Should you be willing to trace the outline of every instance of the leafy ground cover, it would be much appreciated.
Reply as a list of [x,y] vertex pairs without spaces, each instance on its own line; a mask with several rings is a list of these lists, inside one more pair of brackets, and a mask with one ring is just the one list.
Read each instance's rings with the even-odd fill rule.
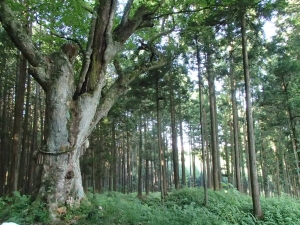
[[[203,189],[197,188],[184,188],[170,193],[162,206],[159,193],[153,193],[140,199],[136,197],[136,193],[130,194],[112,193],[110,192],[102,194],[88,194],[89,201],[83,202],[80,207],[66,208],[66,212],[61,213],[62,224],[85,224],[90,225],[94,224],[105,225],[189,225],[227,225],[231,224],[252,225],[260,224],[275,225],[293,225],[300,224],[300,203],[299,199],[294,199],[287,196],[267,198],[262,198],[261,201],[264,214],[264,220],[258,221],[252,215],[252,205],[250,197],[239,193],[235,190],[231,189],[218,192],[209,191],[209,204],[203,207]],[[7,221],[17,222],[22,225],[31,224],[50,224],[48,214],[43,205],[31,204],[30,196],[22,196],[16,192],[13,197],[8,197],[0,198],[0,222]]]

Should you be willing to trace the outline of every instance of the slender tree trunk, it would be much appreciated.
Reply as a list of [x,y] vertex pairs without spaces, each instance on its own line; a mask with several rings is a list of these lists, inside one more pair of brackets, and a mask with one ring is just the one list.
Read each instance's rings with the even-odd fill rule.
[[216,99],[215,92],[214,75],[212,69],[212,55],[211,51],[207,45],[207,63],[206,61],[207,68],[207,72],[209,88],[210,111],[211,127],[211,150],[212,154],[213,178],[213,182],[214,190],[219,190],[220,188],[220,170],[218,142],[217,114],[216,109]]
[[145,163],[146,163],[145,168],[145,189],[146,195],[148,195],[150,191],[150,175],[149,171],[150,157],[150,147],[148,139],[147,141],[147,136],[148,120],[145,120],[144,123],[144,141]]
[[233,139],[234,157],[235,166],[234,164],[235,173],[236,187],[238,191],[242,192],[241,180],[240,173],[240,160],[239,145],[239,141],[238,122],[238,114],[236,100],[236,87],[234,77],[234,71],[232,59],[231,58],[230,67],[230,81],[231,91],[232,111],[233,131]]
[[106,141],[105,134],[100,130],[100,126],[98,123],[97,128],[99,131],[99,140],[98,145],[99,143],[98,164],[97,171],[99,171],[99,177],[98,188],[97,186],[98,193],[102,193],[103,192],[104,180],[106,176],[105,156],[106,152],[105,145],[106,145]]
[[[131,160],[129,159],[131,159],[130,155],[131,157],[130,150],[130,143],[129,132],[129,128],[127,125],[126,130],[126,138],[127,154],[127,193],[130,193],[131,191],[131,182],[132,184],[131,179]],[[127,118],[128,120],[128,116],[127,114]]]
[[284,152],[281,156],[281,160],[280,163],[282,164],[283,170],[282,168],[283,172],[283,183],[284,191],[285,193],[289,193],[289,190],[288,185],[289,187],[288,178],[287,171],[287,167],[285,159],[285,155]]
[[[96,192],[96,186],[95,181],[96,183],[95,167],[95,160],[96,162],[95,155],[95,148],[90,148],[91,154],[92,163],[91,168],[91,183],[94,196]],[[97,142],[97,136],[94,140]]]
[[233,184],[233,186],[237,187],[236,183],[235,172],[235,160],[234,143],[234,138],[233,131],[232,120],[229,121],[230,133],[230,142],[231,158],[231,170],[232,172],[230,178],[231,182],[229,182]]
[[263,184],[263,188],[265,195],[266,199],[268,197],[270,197],[269,182],[268,175],[268,171],[267,154],[267,149],[265,148],[264,135],[263,131],[261,131],[261,149],[262,147],[260,154],[261,163],[262,173]]
[[[203,119],[204,139],[206,152],[206,156],[207,174],[207,187],[210,188],[212,187],[212,179],[211,158],[211,152],[209,144],[209,140],[208,133],[206,129],[207,125],[207,114],[204,106],[203,107]],[[204,104],[205,105],[204,103],[203,101],[203,106]]]
[[125,136],[125,132],[123,132],[122,135],[122,193],[125,194],[126,192],[126,187],[127,183],[126,178],[126,153]]
[[[34,106],[33,119],[33,132],[31,138],[31,142],[29,154],[27,161],[28,167],[28,173],[27,188],[26,188],[28,193],[33,195],[37,190],[37,186],[34,186],[35,182],[33,180],[40,176],[35,177],[35,171],[39,171],[40,167],[38,164],[36,151],[38,144],[38,121],[39,115],[38,117],[39,112],[38,111],[40,108],[40,85],[36,82]],[[43,132],[44,131],[40,132],[43,133]]]
[[203,89],[204,85],[202,76],[201,75],[201,65],[200,48],[197,39],[196,40],[197,60],[198,75],[199,97],[199,107],[201,131],[201,146],[202,162],[203,178],[202,183],[203,181],[204,195],[204,205],[206,206],[208,203],[208,193],[207,186],[208,188],[207,181],[207,172],[208,168],[206,167],[207,157],[207,151],[205,142],[206,140],[206,123],[204,115],[205,108],[204,103],[204,98]]
[[112,191],[117,191],[117,154],[116,137],[116,130],[115,128],[116,124],[114,121],[112,124],[112,156],[112,187]]
[[[119,144],[117,149],[117,153],[118,157],[117,156],[118,161],[117,168],[118,172],[117,170],[117,191],[120,192],[121,192],[122,178],[122,156],[121,158],[122,154],[122,146],[123,145]],[[120,140],[117,142],[121,142]]]
[[170,81],[169,93],[170,91],[170,102],[171,120],[172,145],[173,161],[173,167],[174,179],[175,189],[178,189],[179,187],[180,182],[179,181],[179,168],[178,155],[177,136],[177,131],[175,119],[175,109],[174,94],[174,90],[172,77],[171,77],[169,83]]
[[181,100],[180,98],[179,107],[179,126],[180,136],[181,152],[181,164],[182,180],[182,185],[185,186],[186,186],[186,179],[185,162],[185,154],[183,138],[183,129],[182,122],[183,124],[182,117],[182,113]]
[[[156,143],[155,145],[153,141],[152,146],[153,144],[154,154],[152,154],[153,158],[152,156],[153,161],[152,165],[153,169],[153,192],[157,192],[159,189],[158,185],[159,181],[159,175],[157,171],[159,171],[159,166],[160,162],[158,161],[159,159],[159,148],[158,150]],[[153,132],[152,136],[154,140],[158,138],[157,137],[158,135],[156,134],[154,129],[153,128]]]
[[230,148],[228,146],[228,139],[231,138],[227,136],[229,135],[228,132],[228,125],[227,125],[229,121],[227,120],[227,116],[225,116],[224,121],[224,143],[225,157],[226,167],[227,179],[228,185],[230,182],[231,171],[230,154],[229,150]]
[[16,93],[15,108],[14,117],[13,136],[12,149],[10,165],[10,172],[9,181],[10,179],[11,192],[16,191],[18,187],[19,165],[21,145],[21,139],[22,141],[21,134],[22,128],[23,112],[25,92],[26,74],[26,70],[27,60],[22,56],[19,63],[18,76],[16,87]]
[[291,107],[289,105],[287,111],[289,119],[290,134],[291,138],[290,137],[292,144],[295,161],[296,170],[298,181],[298,187],[300,184],[300,176],[299,159],[299,146],[296,132],[296,128],[293,120],[292,117]]
[[278,149],[276,143],[274,146],[275,150],[274,148],[274,153],[276,160],[276,189],[278,197],[282,196],[281,195],[281,191],[280,178],[280,171],[279,166],[280,158]]
[[254,215],[259,219],[263,217],[263,215],[260,203],[260,199],[258,182],[256,164],[256,156],[254,140],[254,133],[252,113],[251,92],[250,83],[249,66],[248,61],[247,44],[246,27],[245,16],[244,12],[241,17],[241,25],[242,41],[243,63],[244,77],[245,83],[246,105],[247,132],[248,138],[249,157],[251,185],[252,191],[252,196]]
[[159,88],[158,83],[159,79],[157,75],[156,82],[156,98],[157,116],[157,130],[158,148],[159,152],[160,170],[160,182],[161,198],[162,204],[164,204],[164,200],[166,195],[167,195],[166,188],[166,184],[165,163],[165,159],[164,150],[162,146],[161,127],[161,120],[160,103]]
[[28,162],[28,158],[30,150],[29,145],[29,141],[28,126],[29,122],[30,108],[29,104],[31,89],[31,82],[29,74],[27,77],[26,103],[25,114],[23,126],[23,135],[22,142],[21,147],[22,145],[22,150],[20,156],[20,160],[18,184],[18,190],[22,190],[22,193],[30,194],[26,191],[26,185],[28,174],[28,166],[29,168]]
[[139,124],[138,128],[139,132],[139,143],[138,162],[138,197],[141,198],[142,196],[142,171],[143,153],[142,149],[143,145],[142,130],[142,119],[141,110],[139,110]]
[[[242,157],[243,171],[244,185],[243,183],[244,193],[248,193],[248,189],[249,191],[249,195],[252,195],[252,191],[250,179],[250,171],[249,154],[249,149],[248,144],[246,122],[245,122],[243,127],[243,131],[244,135],[243,134],[244,144],[245,148],[244,149],[245,158]],[[246,175],[247,173],[247,177]]]
[[[3,83],[4,83],[2,91],[2,102],[3,100],[1,115],[1,141],[0,145],[1,155],[1,159],[0,157],[1,162],[0,166],[1,170],[0,185],[1,185],[0,190],[0,196],[4,196],[7,192],[7,179],[6,175],[9,170],[9,155],[8,138],[7,119],[8,105],[9,107],[8,100],[8,95],[7,91],[8,87],[8,81],[7,76],[4,76],[3,80],[4,79]],[[1,69],[1,74],[4,74],[4,68],[6,64],[6,59],[3,59],[3,66]]]

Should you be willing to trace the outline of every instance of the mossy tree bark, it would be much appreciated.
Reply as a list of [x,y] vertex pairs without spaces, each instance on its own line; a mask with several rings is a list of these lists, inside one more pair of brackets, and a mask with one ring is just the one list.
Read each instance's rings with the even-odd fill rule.
[[[141,73],[164,66],[167,62],[160,57],[160,52],[156,52],[157,59],[137,64],[126,73],[117,61],[116,56],[124,47],[126,40],[138,29],[152,26],[150,17],[155,9],[150,9],[145,6],[140,6],[130,18],[129,14],[133,1],[128,1],[120,24],[116,26],[113,25],[117,5],[117,1],[109,0],[99,0],[93,12],[95,16],[91,17],[91,24],[81,69],[79,80],[74,80],[74,62],[76,58],[78,47],[72,44],[64,44],[60,50],[49,55],[44,55],[36,46],[8,5],[4,0],[0,0],[0,21],[14,43],[31,65],[29,72],[42,87],[46,94],[45,131],[45,141],[36,154],[43,165],[43,170],[38,197],[48,204],[53,220],[57,218],[57,208],[71,200],[82,200],[85,195],[83,189],[79,162],[79,158],[84,152],[87,139],[93,129],[102,118],[106,116],[108,112],[118,97],[127,91],[126,86]],[[105,84],[107,65],[113,61],[119,76],[101,99],[102,88]],[[156,51],[153,47],[150,51]]]

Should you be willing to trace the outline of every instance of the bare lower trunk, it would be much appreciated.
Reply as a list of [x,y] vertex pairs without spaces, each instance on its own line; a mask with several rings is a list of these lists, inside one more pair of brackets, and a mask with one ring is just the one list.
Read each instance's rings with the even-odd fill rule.
[[63,205],[69,204],[73,201],[80,201],[84,196],[84,191],[83,191],[81,174],[79,164],[79,149],[67,154],[63,154],[55,156],[51,155],[47,155],[43,156],[44,160],[43,167],[43,173],[41,187],[39,193],[39,197],[46,201],[49,205],[50,210],[51,214],[57,214],[57,208]]
[[79,161],[79,157],[84,153],[86,139],[89,134],[90,125],[95,114],[98,98],[86,94],[81,96],[76,102],[72,99],[74,91],[74,76],[72,66],[63,53],[52,54],[53,67],[48,71],[52,72],[51,77],[55,78],[51,85],[45,89],[46,95],[46,110],[45,139],[44,144],[38,151],[38,161],[42,166],[42,172],[41,185],[36,199],[45,201],[48,205],[51,215],[55,221],[57,217],[57,208],[67,204],[71,204],[84,198],[85,194],[82,185],[82,181]]

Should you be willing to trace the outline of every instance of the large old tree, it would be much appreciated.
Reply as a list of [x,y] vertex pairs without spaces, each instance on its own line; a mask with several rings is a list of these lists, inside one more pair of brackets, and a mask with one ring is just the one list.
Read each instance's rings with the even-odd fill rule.
[[[28,30],[20,16],[22,12],[14,10],[16,6],[8,1],[0,0],[0,22],[15,45],[30,63],[28,71],[42,87],[46,94],[46,110],[45,143],[38,150],[39,157],[43,160],[43,169],[40,188],[38,194],[39,199],[47,202],[52,216],[55,218],[57,208],[71,199],[80,200],[86,196],[83,191],[79,160],[84,145],[96,124],[107,114],[118,97],[126,92],[128,83],[140,74],[164,66],[166,61],[159,57],[160,53],[156,50],[150,42],[140,41],[140,49],[146,49],[150,57],[141,61],[138,54],[136,54],[136,65],[127,69],[117,58],[118,53],[123,52],[129,38],[138,30],[153,26],[154,14],[159,8],[157,4],[139,5],[134,4],[133,0],[129,0],[122,10],[117,11],[119,4],[117,0],[98,0],[92,8],[86,2],[82,7],[89,11],[89,31],[81,42],[74,40],[67,35],[65,38],[72,41],[62,45],[60,50],[46,55],[42,46],[34,40],[33,36],[28,34]],[[118,75],[110,86],[105,88],[106,92],[103,95],[103,88],[106,84],[108,66],[113,64]],[[39,2],[25,7],[29,10],[35,10],[34,16],[39,17],[39,5],[43,2]],[[33,17],[30,22],[34,25],[41,24]],[[75,60],[81,68],[77,74],[75,67]],[[55,36],[55,29],[45,32]],[[44,25],[57,21],[57,19],[52,21],[44,21]],[[71,25],[68,29],[72,29],[76,32],[77,27]],[[69,5],[70,15],[74,8]],[[64,0],[60,4],[67,4]],[[84,1],[72,1],[76,2],[81,3]],[[80,58],[81,63],[77,62]],[[162,33],[166,32],[162,29]]]

